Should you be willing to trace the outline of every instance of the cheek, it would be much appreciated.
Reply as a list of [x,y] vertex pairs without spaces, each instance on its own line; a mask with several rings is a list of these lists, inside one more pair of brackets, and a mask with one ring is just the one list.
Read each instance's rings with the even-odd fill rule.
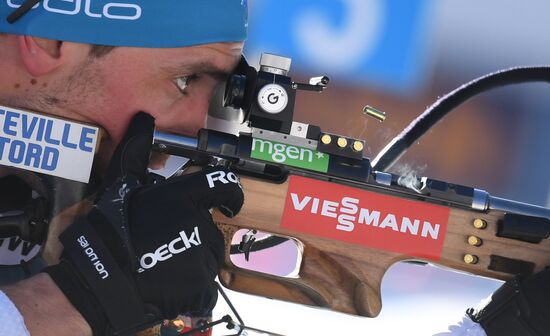
[[182,97],[171,105],[168,111],[159,111],[153,115],[156,119],[156,125],[159,130],[192,136],[196,136],[199,129],[205,127],[209,103],[207,98],[195,97]]
[[182,96],[170,81],[152,76],[147,77],[147,73],[135,71],[119,71],[119,74],[124,73],[124,77],[109,75],[109,80],[104,83],[106,98],[102,110],[102,123],[115,140],[121,139],[132,116],[139,111],[143,111],[155,116],[157,129],[167,132],[182,134],[190,136],[196,136],[199,129],[205,127],[210,98],[217,81],[207,80],[197,84],[188,95]]
[[121,139],[133,115],[142,109],[139,102],[138,97],[134,91],[120,86],[121,85],[115,85],[112,87],[105,86],[109,95],[102,106],[103,121],[102,124],[108,131],[112,138],[116,141]]
[[196,136],[199,129],[206,127],[206,122],[210,101],[213,91],[217,84],[217,81],[210,79],[205,79],[193,85],[187,95],[181,96],[173,102],[168,111],[161,112],[155,115],[158,129],[169,132],[183,134],[191,136]]
[[169,109],[174,100],[173,98],[165,94],[166,90],[157,86],[151,85],[144,79],[136,75],[132,75],[126,74],[123,78],[111,79],[116,76],[111,76],[109,80],[104,83],[104,97],[103,102],[97,105],[101,109],[102,119],[101,124],[105,127],[114,140],[117,141],[121,139],[131,119],[137,112],[142,111],[146,112],[156,117]]

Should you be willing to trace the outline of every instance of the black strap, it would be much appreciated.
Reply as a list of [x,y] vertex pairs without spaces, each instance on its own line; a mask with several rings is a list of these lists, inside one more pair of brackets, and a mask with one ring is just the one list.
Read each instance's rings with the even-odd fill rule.
[[10,14],[6,19],[8,23],[12,24],[29,11],[34,6],[40,2],[40,0],[28,0]]
[[50,215],[46,198],[42,196],[34,198],[32,196],[33,186],[17,175],[9,175],[4,177],[0,178],[0,239],[9,237],[18,236],[24,240],[37,244],[41,244],[46,238],[49,216]]
[[51,278],[62,291],[71,303],[85,319],[91,328],[94,336],[103,336],[108,335],[109,323],[101,306],[93,293],[83,288],[84,281],[68,260],[62,259],[59,264],[44,268],[42,271],[48,273]]
[[146,315],[144,305],[135,292],[134,287],[122,271],[91,225],[84,220],[78,220],[66,229],[61,235],[60,240],[64,246],[64,250],[71,259],[81,276],[86,282],[102,308],[116,334],[120,332],[134,328],[150,321],[152,316]]

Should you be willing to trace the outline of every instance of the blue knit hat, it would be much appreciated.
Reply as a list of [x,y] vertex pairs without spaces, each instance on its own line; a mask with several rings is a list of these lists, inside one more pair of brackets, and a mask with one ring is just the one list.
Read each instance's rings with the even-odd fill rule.
[[235,42],[245,40],[247,31],[247,0],[121,0],[41,0],[24,14],[12,23],[8,22],[7,17],[24,4],[33,0],[0,0],[0,32],[41,37],[58,40],[102,45],[171,48],[219,42]]

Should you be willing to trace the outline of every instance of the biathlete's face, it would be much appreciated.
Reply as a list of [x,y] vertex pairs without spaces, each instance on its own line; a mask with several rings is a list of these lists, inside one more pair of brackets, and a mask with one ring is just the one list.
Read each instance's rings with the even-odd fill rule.
[[104,127],[115,141],[121,138],[132,116],[139,111],[144,111],[156,117],[156,128],[165,131],[195,136],[200,128],[205,126],[209,103],[215,88],[224,81],[238,63],[242,52],[243,43],[219,43],[175,49],[151,49],[118,47],[106,55],[95,60],[92,66],[97,77],[90,86],[95,95],[86,95],[93,98],[77,113],[84,113],[96,123]]

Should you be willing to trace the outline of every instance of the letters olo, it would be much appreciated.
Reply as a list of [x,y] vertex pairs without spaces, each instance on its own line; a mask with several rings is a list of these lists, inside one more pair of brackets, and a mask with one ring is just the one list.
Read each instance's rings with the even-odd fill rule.
[[[82,13],[88,17],[99,18],[103,17],[111,19],[122,20],[136,20],[140,18],[142,13],[142,8],[137,4],[114,2],[106,3],[103,7],[101,11],[94,12],[92,9],[93,0],[71,0],[67,1],[53,0],[43,0],[42,5],[45,10],[52,13],[67,15],[77,15]],[[6,0],[9,7],[18,8],[23,4],[18,4],[14,3],[14,0]],[[67,8],[67,3],[74,3],[74,8]],[[33,5],[33,9],[39,8],[40,4]],[[119,13],[123,10],[128,12],[124,14]],[[82,2],[84,2],[84,6],[82,6]]]

